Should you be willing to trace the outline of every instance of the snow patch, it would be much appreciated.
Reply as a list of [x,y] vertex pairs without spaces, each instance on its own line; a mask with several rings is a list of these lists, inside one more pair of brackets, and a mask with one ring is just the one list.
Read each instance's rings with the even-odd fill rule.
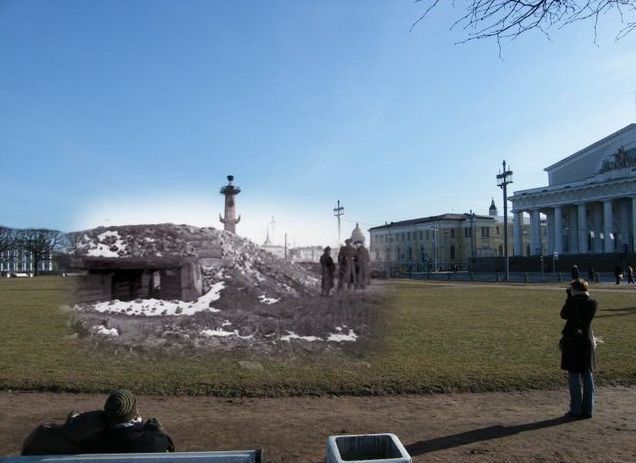
[[119,331],[115,328],[108,329],[106,326],[102,325],[96,325],[92,327],[92,329],[95,333],[95,334],[107,336],[119,336]]
[[[330,334],[326,341],[335,342],[352,342],[356,341],[358,337],[353,330],[349,329],[349,331],[346,335],[341,332],[335,333]],[[340,327],[335,327],[337,331],[343,331],[337,329]]]
[[205,329],[200,332],[201,335],[209,337],[217,336],[218,337],[224,337],[235,336],[241,339],[252,339],[254,335],[240,336],[238,330],[228,331],[222,329],[216,330],[209,329]]
[[234,331],[226,331],[221,329],[219,330],[215,330],[208,329],[200,331],[200,334],[206,336],[212,337],[213,336],[225,337],[235,335]]
[[[218,300],[220,297],[220,291],[225,288],[224,282],[219,282],[214,284],[210,290],[195,301],[191,302],[177,301],[179,300],[168,301],[151,298],[152,299],[138,299],[134,301],[125,301],[115,300],[107,302],[101,302],[88,306],[88,308],[104,313],[117,313],[127,315],[160,316],[190,316],[202,311],[219,312],[221,311],[210,306],[211,302]],[[83,306],[76,306],[76,309],[83,310]]]
[[[90,242],[85,246],[89,247],[86,254],[89,256],[98,257],[120,257],[120,253],[125,253],[127,247],[117,231],[108,230],[96,236],[99,243]],[[106,240],[112,241],[114,238],[114,243],[110,245],[102,243]],[[86,234],[83,238],[87,238]]]
[[282,336],[279,340],[288,342],[292,339],[296,339],[304,341],[312,342],[317,341],[322,341],[322,338],[314,336],[300,336],[291,331],[287,331],[288,335]]
[[112,251],[109,246],[99,243],[95,247],[88,250],[86,254],[92,257],[119,257],[118,251]]
[[270,298],[263,294],[264,295],[259,296],[259,301],[260,303],[270,305],[280,302],[281,299],[279,298]]

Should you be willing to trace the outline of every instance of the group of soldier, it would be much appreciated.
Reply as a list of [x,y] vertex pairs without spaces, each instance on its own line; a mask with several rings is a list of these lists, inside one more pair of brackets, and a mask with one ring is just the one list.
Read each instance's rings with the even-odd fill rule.
[[[347,239],[344,246],[340,248],[337,258],[338,266],[338,283],[337,290],[340,291],[344,288],[350,290],[354,288],[359,289],[364,289],[369,283],[369,265],[370,259],[369,252],[360,240],[353,243],[351,239]],[[322,280],[321,288],[322,288],[321,296],[328,296],[331,290],[334,286],[334,278],[336,269],[336,265],[331,255],[331,247],[326,247],[320,259]]]

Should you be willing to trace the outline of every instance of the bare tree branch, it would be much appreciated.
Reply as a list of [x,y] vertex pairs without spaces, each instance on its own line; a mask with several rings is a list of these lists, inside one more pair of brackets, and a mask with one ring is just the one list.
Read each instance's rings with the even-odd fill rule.
[[[464,4],[464,13],[451,25],[451,29],[460,28],[467,32],[467,37],[457,43],[463,43],[474,40],[493,38],[500,44],[502,39],[514,39],[530,30],[538,30],[547,35],[551,28],[562,28],[579,21],[592,20],[595,40],[596,44],[597,30],[600,16],[615,11],[622,27],[614,39],[619,40],[636,29],[636,0],[462,0],[455,0],[452,5],[457,8],[460,3]],[[411,26],[411,30],[428,16],[440,4],[440,0],[414,0],[426,5],[424,12]]]
[[63,235],[60,231],[45,229],[25,229],[17,231],[17,243],[19,247],[26,251],[31,253],[34,267],[34,274],[37,276],[39,272],[39,263],[46,258],[52,259],[54,251],[57,252],[62,242]]
[[84,236],[84,232],[70,232],[64,234],[60,245],[61,246],[60,250],[65,253],[71,255],[77,256],[81,254],[82,244],[82,240]]
[[15,245],[16,239],[16,235],[14,230],[8,227],[0,226],[0,254],[13,249]]

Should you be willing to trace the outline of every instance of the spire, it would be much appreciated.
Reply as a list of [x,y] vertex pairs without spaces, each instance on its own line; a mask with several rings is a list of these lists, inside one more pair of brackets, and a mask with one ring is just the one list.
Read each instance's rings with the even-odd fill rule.
[[490,207],[489,208],[489,216],[497,217],[497,208],[494,201],[494,198],[492,198]]

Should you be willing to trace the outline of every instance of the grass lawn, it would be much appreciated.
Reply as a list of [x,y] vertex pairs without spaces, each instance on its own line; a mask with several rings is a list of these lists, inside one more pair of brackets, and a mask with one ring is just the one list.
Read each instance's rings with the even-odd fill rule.
[[[366,350],[341,354],[297,355],[284,361],[245,351],[229,354],[189,351],[171,355],[135,353],[106,347],[100,349],[88,348],[82,340],[73,338],[67,315],[57,307],[66,301],[65,279],[41,276],[34,279],[0,279],[0,389],[105,392],[122,386],[140,393],[243,395],[336,394],[379,394],[395,392],[436,392],[456,390],[483,391],[564,386],[564,375],[559,369],[559,352],[556,347],[563,321],[558,317],[565,293],[548,286],[520,286],[448,285],[413,281],[399,281],[390,283],[385,304],[380,308],[375,333]],[[596,291],[592,294],[599,302],[599,311],[593,325],[596,335],[604,339],[597,352],[599,367],[595,375],[599,383],[636,384],[636,291]],[[242,359],[260,361],[264,371],[242,369],[236,361]]]

